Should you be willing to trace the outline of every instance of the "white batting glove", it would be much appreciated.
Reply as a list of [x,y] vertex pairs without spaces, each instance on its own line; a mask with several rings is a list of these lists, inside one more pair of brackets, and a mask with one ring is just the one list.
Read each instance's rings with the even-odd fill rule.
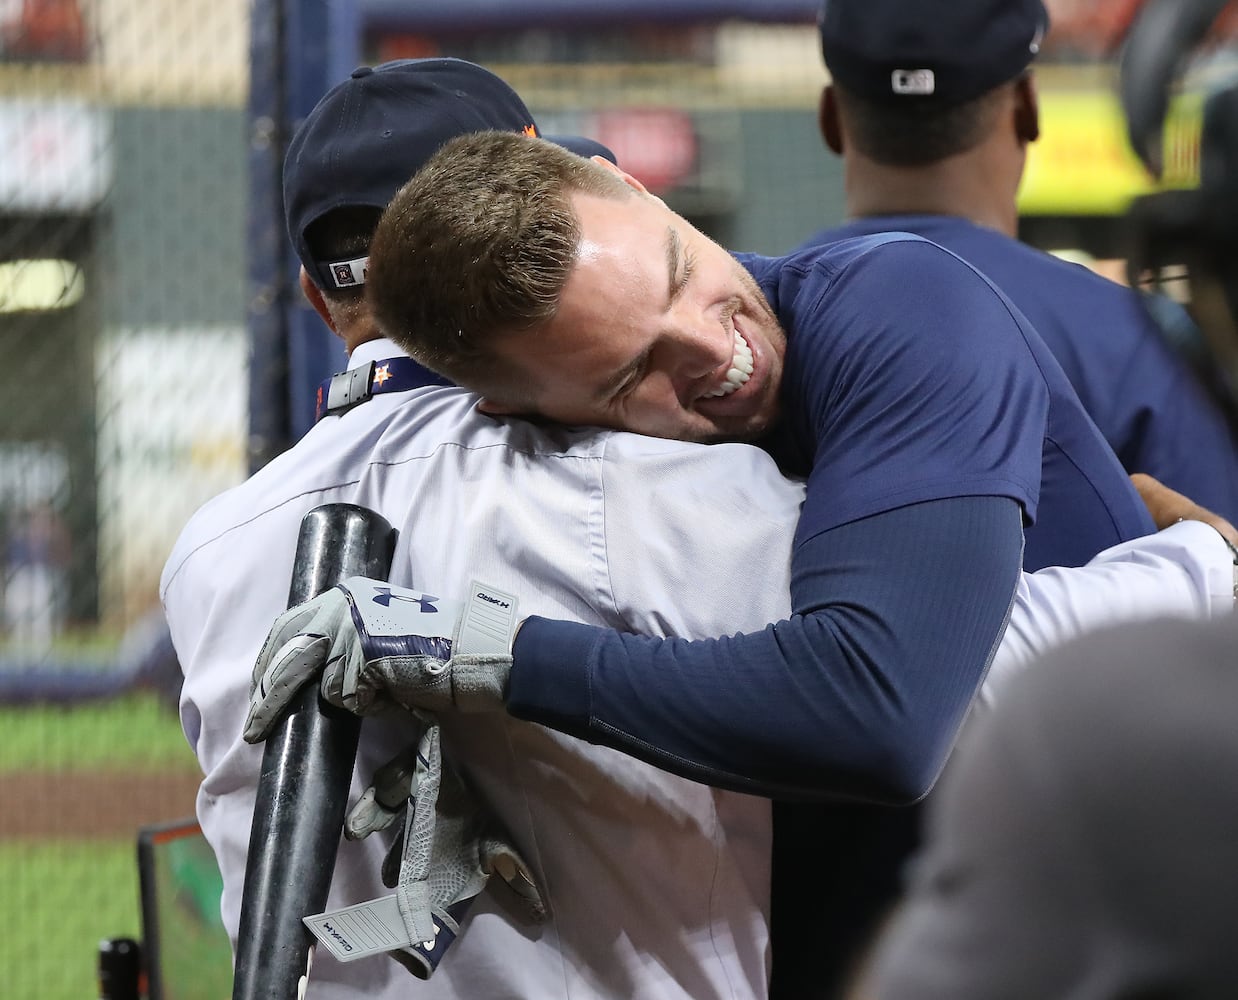
[[397,821],[403,822],[405,810],[414,789],[418,745],[413,743],[375,772],[370,784],[346,816],[343,832],[348,840],[361,840],[372,834],[386,829]]
[[320,676],[320,692],[325,701],[359,715],[371,714],[393,703],[412,710],[500,710],[511,664],[511,645],[516,623],[516,597],[474,582],[464,602],[445,599],[362,577],[351,577],[336,587],[284,613],[275,622],[254,667],[251,705],[243,732],[246,742],[263,741],[302,686]]
[[383,882],[394,889],[409,944],[389,954],[420,979],[428,979],[460,932],[463,917],[494,874],[516,894],[527,916],[541,922],[547,915],[543,897],[529,867],[504,830],[460,773],[443,757],[438,724],[430,720],[418,744],[411,747],[376,772],[374,782],[346,820],[345,835],[358,840],[399,820],[400,830],[383,864]]

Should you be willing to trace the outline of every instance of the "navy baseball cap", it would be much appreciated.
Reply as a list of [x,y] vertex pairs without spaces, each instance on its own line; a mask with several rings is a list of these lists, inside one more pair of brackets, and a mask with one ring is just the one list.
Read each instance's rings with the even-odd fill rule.
[[1037,54],[1050,23],[1043,0],[824,0],[818,15],[824,61],[833,79],[847,91],[867,100],[896,103],[920,100],[944,107],[966,102],[1021,74]]
[[617,163],[617,159],[614,153],[603,144],[589,137],[570,135],[544,135],[542,137],[584,158],[591,158],[595,156],[601,156],[613,163]]
[[[336,208],[371,207],[381,212],[395,194],[443,144],[460,135],[492,130],[541,135],[532,115],[516,92],[495,74],[471,62],[454,58],[402,59],[358,69],[319,100],[292,138],[284,161],[283,180],[285,216],[288,232],[300,260],[315,283],[324,290],[364,285],[367,259],[325,260],[316,258],[305,236],[312,224]],[[602,145],[580,137],[555,137],[551,140],[585,156],[599,154],[614,158]]]

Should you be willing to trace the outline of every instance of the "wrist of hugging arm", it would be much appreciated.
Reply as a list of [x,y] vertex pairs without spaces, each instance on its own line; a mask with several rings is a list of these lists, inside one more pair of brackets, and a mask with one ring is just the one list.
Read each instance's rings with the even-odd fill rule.
[[1233,540],[1234,528],[1228,521],[1210,513],[1208,517],[1190,518],[1179,518],[1176,523],[1182,523],[1189,520],[1197,520],[1201,523],[1213,529],[1228,549],[1232,566],[1232,586],[1231,595],[1234,601],[1238,604],[1238,548]]
[[1238,537],[1238,533],[1228,521],[1218,516],[1209,514],[1207,517],[1189,518],[1179,517],[1176,523],[1181,523],[1187,520],[1197,520],[1213,529],[1220,537],[1229,550],[1233,562],[1238,566],[1238,545],[1234,544]]
[[577,736],[579,727],[587,727],[591,706],[589,675],[598,645],[609,631],[580,623],[552,620],[533,615],[521,622],[512,643],[512,665],[505,692],[506,707],[514,717],[562,728]]

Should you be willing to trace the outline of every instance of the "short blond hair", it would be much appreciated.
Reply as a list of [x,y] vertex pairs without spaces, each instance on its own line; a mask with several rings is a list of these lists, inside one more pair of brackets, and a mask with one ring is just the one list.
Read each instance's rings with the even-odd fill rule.
[[570,197],[577,192],[612,198],[632,197],[634,191],[617,174],[548,141],[506,132],[482,132],[458,138],[444,145],[395,196],[381,218],[371,244],[367,294],[374,316],[383,332],[424,365],[456,382],[499,401],[514,402],[522,391],[489,348],[497,338],[534,329],[553,318],[578,252],[581,229]]

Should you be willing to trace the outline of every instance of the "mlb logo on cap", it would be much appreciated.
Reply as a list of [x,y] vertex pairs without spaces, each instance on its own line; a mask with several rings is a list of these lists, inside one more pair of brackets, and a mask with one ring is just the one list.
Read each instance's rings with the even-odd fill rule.
[[944,108],[963,103],[1019,76],[1037,55],[1049,22],[1043,0],[823,0],[818,14],[823,58],[834,81],[849,94],[873,101],[902,103],[922,100]]
[[902,94],[931,95],[935,88],[935,79],[933,71],[929,69],[911,70],[901,70],[894,70],[892,74],[891,86],[893,93]]

